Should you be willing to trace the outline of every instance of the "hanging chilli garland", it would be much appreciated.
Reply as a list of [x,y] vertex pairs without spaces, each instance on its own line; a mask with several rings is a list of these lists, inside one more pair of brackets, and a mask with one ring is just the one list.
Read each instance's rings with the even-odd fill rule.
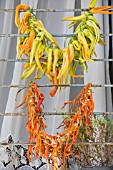
[[89,83],[78,95],[73,101],[66,102],[62,108],[63,109],[68,103],[70,106],[70,112],[75,112],[75,114],[66,116],[63,121],[59,126],[57,129],[58,129],[62,126],[64,127],[64,131],[60,133],[56,132],[56,136],[54,136],[47,134],[45,130],[46,130],[47,126],[44,122],[45,117],[40,115],[43,113],[43,108],[44,94],[43,94],[39,91],[37,83],[34,82],[29,85],[30,87],[24,98],[23,102],[15,108],[18,108],[24,105],[28,107],[27,118],[28,118],[28,122],[26,126],[26,128],[30,135],[29,140],[29,142],[36,142],[36,143],[33,147],[33,145],[28,146],[27,156],[30,162],[31,160],[32,162],[33,154],[36,158],[43,157],[46,159],[48,166],[48,170],[49,170],[49,166],[51,161],[52,161],[53,170],[57,170],[58,168],[58,163],[60,160],[60,166],[64,165],[66,160],[70,158],[71,155],[75,154],[76,157],[76,148],[74,147],[76,143],[79,132],[80,127],[83,126],[83,122],[85,122],[86,132],[87,135],[91,135],[90,134],[88,129],[91,124],[89,120],[90,116],[93,114],[94,108],[94,101],[93,103],[91,84]]
[[[74,58],[74,49],[72,44],[69,44],[68,48],[65,48],[61,50],[57,42],[53,36],[47,31],[41,21],[36,19],[36,18],[32,12],[32,11],[28,6],[24,4],[21,4],[16,7],[15,23],[18,28],[18,33],[21,34],[26,34],[29,36],[23,37],[18,37],[18,41],[17,48],[18,59],[22,59],[22,54],[25,54],[28,59],[29,59],[24,66],[24,71],[20,79],[24,79],[28,77],[36,70],[36,74],[35,78],[36,80],[40,79],[46,74],[52,84],[63,84],[63,82],[68,83],[68,76],[71,75],[72,66],[72,62]],[[28,10],[25,12],[23,17],[21,21],[20,20],[20,10],[23,10]],[[51,96],[54,96],[58,88],[59,87],[55,87],[50,93]],[[74,75],[75,78],[81,78],[84,76],[80,75]]]
[[[100,6],[95,8],[95,6],[97,2],[97,0],[92,0],[89,5],[89,10],[85,11],[84,14],[83,14],[79,16],[72,16],[67,18],[63,18],[62,21],[73,21],[69,24],[69,28],[73,27],[73,26],[79,22],[80,22],[76,28],[74,34],[76,34],[76,36],[70,38],[69,44],[73,45],[74,49],[74,53],[75,67],[77,67],[76,64],[77,66],[76,60],[78,60],[83,70],[85,65],[87,70],[88,70],[87,63],[87,61],[93,61],[92,58],[94,54],[96,57],[95,46],[97,43],[101,45],[105,45],[105,44],[102,40],[100,36],[100,25],[98,21],[96,19],[93,14],[113,14],[113,12],[108,10],[112,8],[113,8],[113,6]],[[74,77],[74,71],[72,70],[73,71],[71,75]]]
[[[88,71],[87,65],[87,61],[93,61],[92,58],[93,54],[97,55],[95,51],[95,46],[98,42],[101,45],[105,45],[100,36],[100,26],[93,14],[99,13],[108,14],[112,14],[113,12],[109,11],[105,11],[112,8],[112,6],[106,6],[94,8],[98,0],[92,0],[89,5],[89,10],[84,12],[81,16],[64,18],[62,20],[67,21],[65,20],[72,21],[69,25],[70,28],[80,21],[80,23],[75,30],[74,34],[77,36],[71,37],[67,48],[60,49],[59,45],[55,39],[45,28],[41,21],[37,20],[29,6],[24,4],[21,4],[16,7],[15,23],[18,28],[18,34],[26,34],[29,36],[23,37],[19,37],[18,40],[17,49],[18,59],[22,59],[22,54],[25,54],[28,59],[29,59],[24,66],[24,71],[20,79],[24,79],[28,77],[36,70],[36,74],[35,79],[39,80],[46,74],[52,84],[59,84],[68,83],[68,78],[70,74],[74,78],[82,78],[84,75],[75,75],[78,64],[79,63],[84,71],[86,65],[86,68]],[[49,93],[52,97],[54,96],[59,86],[57,86]],[[20,10],[26,10],[23,17],[20,22]]]
[[[79,62],[83,70],[84,70],[84,64],[88,70],[86,61],[93,61],[92,58],[92,57],[95,53],[96,56],[95,47],[95,46],[98,42],[101,45],[105,45],[105,44],[102,40],[100,36],[100,30],[99,32],[100,26],[100,24],[99,23],[93,15],[92,9],[90,11],[90,8],[92,8],[96,5],[97,0],[93,0],[89,5],[89,10],[84,12],[85,13],[79,16],[74,16],[66,18],[63,18],[62,21],[73,21],[69,24],[69,28],[73,27],[73,26],[79,22],[80,22],[73,33],[77,35],[75,37],[71,37],[69,43],[70,44],[72,44],[74,48],[75,55],[74,59],[77,60],[79,60]],[[75,64],[76,66],[76,62],[75,60]]]
[[[21,79],[24,79],[28,77],[36,70],[36,74],[35,79],[40,79],[46,74],[51,82],[54,84],[58,84],[57,78],[58,70],[56,66],[57,64],[58,58],[60,57],[61,53],[60,49],[57,42],[54,38],[45,28],[41,21],[37,20],[32,11],[28,6],[24,4],[21,4],[16,7],[15,23],[18,28],[18,33],[21,34],[26,34],[29,36],[23,37],[18,37],[18,41],[17,48],[18,59],[20,59],[22,58],[22,54],[25,54],[28,59],[29,59],[24,66],[24,71],[21,77]],[[27,10],[24,14],[24,15],[21,22],[20,20],[20,10]],[[57,91],[58,87],[56,87],[50,92],[51,96],[54,96],[55,92]],[[44,54],[46,54],[45,56],[44,58]],[[54,73],[51,72],[53,71]]]

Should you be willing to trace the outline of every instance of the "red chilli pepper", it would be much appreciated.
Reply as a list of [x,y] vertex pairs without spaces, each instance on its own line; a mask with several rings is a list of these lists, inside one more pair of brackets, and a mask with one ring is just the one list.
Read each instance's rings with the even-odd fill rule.
[[58,89],[58,86],[55,86],[53,90],[52,89],[50,93],[49,93],[51,97],[54,97]]
[[35,110],[38,114],[39,112],[40,105],[42,104],[42,103],[44,99],[44,96],[41,92],[39,99],[39,100],[35,108]]
[[43,123],[42,118],[40,118],[39,122],[42,127],[47,128],[47,125]]

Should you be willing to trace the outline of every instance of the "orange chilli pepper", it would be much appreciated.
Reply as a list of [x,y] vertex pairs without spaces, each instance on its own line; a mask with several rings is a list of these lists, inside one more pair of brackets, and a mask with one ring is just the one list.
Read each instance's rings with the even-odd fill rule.
[[[51,93],[49,93],[51,97],[55,96],[56,93],[58,89],[58,86],[56,86],[49,92]],[[54,80],[53,84],[58,84],[57,76],[58,74],[58,69],[56,67],[55,71]]]
[[31,156],[33,154],[32,149],[33,149],[33,145],[30,145],[28,146],[27,157],[30,163],[32,161]]
[[113,14],[113,12],[109,11],[107,11],[105,10],[113,8],[113,6],[101,6],[99,7],[93,8],[89,11],[93,14],[98,14],[96,13],[101,14]]
[[30,7],[28,5],[24,4],[19,4],[21,5],[16,6],[16,10],[15,21],[15,25],[18,27],[20,24],[20,10],[26,10]]
[[21,48],[28,52],[31,50],[32,45],[35,38],[36,34],[34,30],[31,30],[30,35],[28,41],[25,45],[19,45]]
[[22,19],[22,24],[25,24],[31,13],[31,11],[27,10],[29,11],[26,11],[23,18]]
[[26,22],[21,29],[21,32],[18,34],[24,34],[28,28],[28,26]]
[[27,102],[27,101],[31,95],[31,91],[29,90],[26,94],[23,101],[22,102],[22,103],[17,106],[16,105],[16,109],[20,107]]

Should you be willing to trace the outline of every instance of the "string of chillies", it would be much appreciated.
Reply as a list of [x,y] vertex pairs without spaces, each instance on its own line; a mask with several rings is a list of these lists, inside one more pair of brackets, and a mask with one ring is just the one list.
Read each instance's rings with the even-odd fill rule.
[[27,157],[30,162],[31,162],[35,155],[35,158],[39,158],[41,157],[45,158],[48,165],[48,166],[47,170],[49,170],[50,164],[52,161],[52,170],[59,170],[58,165],[61,167],[65,165],[66,164],[66,160],[70,158],[73,154],[78,157],[80,155],[76,155],[77,151],[75,147],[74,147],[76,143],[79,132],[81,126],[83,126],[83,122],[85,122],[86,131],[87,135],[91,135],[90,134],[88,129],[91,124],[89,119],[92,114],[94,110],[94,101],[93,101],[91,85],[90,83],[83,89],[73,101],[65,102],[62,108],[63,109],[68,103],[70,107],[70,113],[74,113],[73,114],[65,116],[63,121],[61,123],[57,129],[61,127],[65,128],[63,129],[65,130],[60,133],[57,132],[55,136],[54,136],[47,134],[45,130],[46,130],[47,126],[44,122],[45,119],[43,113],[43,103],[45,96],[39,90],[38,86],[36,82],[32,83],[31,82],[29,86],[30,86],[28,91],[27,91],[23,101],[16,108],[23,106],[28,108],[27,114],[26,115],[28,119],[28,121],[26,125],[26,128],[29,134],[30,134],[29,138],[29,142],[32,143],[32,142],[36,142],[36,144],[28,146]]
[[[22,53],[23,55],[24,53],[28,60],[26,62],[24,66],[24,71],[21,77],[21,79],[23,79],[27,78],[36,70],[36,74],[34,78],[37,80],[41,79],[44,75],[47,75],[49,79],[52,84],[59,84],[68,83],[68,76],[71,75],[72,66],[72,62],[74,58],[74,49],[72,44],[69,44],[68,48],[65,48],[61,50],[57,42],[53,36],[46,30],[44,26],[40,20],[37,20],[29,6],[24,4],[21,4],[16,7],[15,23],[18,28],[18,34],[25,34],[29,36],[22,36],[18,37],[17,49],[18,59],[22,59]],[[58,88],[58,86],[56,86],[50,93],[51,96],[54,96]],[[20,10],[26,10],[23,17],[21,21],[20,20]],[[78,75],[78,76],[74,75],[75,78],[80,78],[84,77],[82,75]]]
[[[41,79],[46,74],[52,84],[63,84],[63,83],[67,84],[69,79],[69,74],[73,79],[83,77],[83,75],[75,75],[79,63],[84,71],[85,67],[88,71],[87,61],[93,61],[92,57],[96,54],[95,50],[95,46],[97,43],[101,45],[105,45],[100,36],[100,25],[96,19],[93,14],[99,13],[100,14],[112,14],[113,12],[107,10],[111,9],[113,6],[102,6],[95,8],[97,0],[92,0],[89,5],[89,10],[84,12],[82,15],[73,17],[63,18],[62,21],[73,21],[69,24],[69,28],[80,22],[74,32],[74,34],[77,36],[71,37],[67,48],[60,49],[59,45],[55,39],[45,28],[43,24],[40,20],[37,20],[29,6],[24,4],[21,4],[16,7],[15,23],[18,28],[18,34],[25,34],[29,36],[18,37],[18,41],[17,48],[18,59],[22,59],[22,54],[25,54],[28,60],[24,66],[24,71],[20,79],[28,78],[35,70],[36,72],[35,79],[37,80]],[[61,87],[55,86],[53,90],[50,93],[51,96],[55,96],[57,89],[61,90]],[[23,17],[20,22],[20,10],[26,10]]]
[[[61,53],[61,51],[56,40],[54,38],[45,28],[41,21],[37,20],[29,6],[24,4],[21,4],[16,7],[15,23],[18,28],[18,34],[25,34],[29,36],[23,36],[18,37],[18,41],[17,48],[18,59],[22,59],[22,54],[25,54],[28,60],[30,61],[26,61],[25,65],[24,66],[24,71],[21,77],[21,79],[23,79],[28,78],[35,70],[36,72],[36,74],[34,78],[37,80],[40,79],[46,74],[51,82],[54,84],[58,84],[57,78],[58,70],[56,66],[57,64],[57,62]],[[23,17],[21,21],[20,20],[20,10],[26,10]],[[55,92],[57,91],[58,87],[56,87],[50,92],[51,96],[54,96]],[[45,56],[43,55],[46,54]],[[54,73],[51,72],[53,71]]]
[[105,45],[105,44],[102,40],[100,36],[100,25],[98,21],[96,19],[93,14],[94,13],[92,7],[93,9],[96,4],[97,0],[93,0],[89,5],[89,10],[84,12],[84,13],[79,16],[75,16],[64,18],[63,17],[62,21],[73,21],[69,24],[69,28],[73,27],[73,26],[79,22],[80,22],[76,28],[74,32],[74,33],[76,36],[70,38],[69,44],[72,44],[74,48],[74,50],[75,56],[74,54],[75,66],[77,65],[76,60],[78,60],[80,65],[81,65],[83,71],[84,70],[86,66],[86,68],[88,71],[87,62],[88,61],[92,62],[93,61],[92,58],[94,54],[96,57],[95,46],[97,43],[101,45]]
[[[76,28],[74,32],[74,33],[76,36],[70,38],[69,44],[72,44],[74,48],[74,57],[75,63],[74,65],[76,68],[78,63],[81,65],[83,71],[84,70],[86,66],[86,70],[88,71],[87,61],[93,62],[92,61],[93,55],[97,56],[95,50],[96,43],[97,44],[104,45],[105,47],[105,43],[102,40],[100,34],[100,25],[99,23],[94,16],[94,14],[113,14],[113,11],[109,11],[113,6],[100,6],[95,8],[96,4],[98,0],[92,0],[89,5],[89,10],[84,12],[82,15],[73,17],[73,16],[61,19],[63,20],[61,21],[73,21],[69,24],[69,28],[73,27],[73,26],[79,22],[80,22]],[[76,60],[80,61],[77,63]],[[75,70],[74,70],[72,74],[73,75]]]

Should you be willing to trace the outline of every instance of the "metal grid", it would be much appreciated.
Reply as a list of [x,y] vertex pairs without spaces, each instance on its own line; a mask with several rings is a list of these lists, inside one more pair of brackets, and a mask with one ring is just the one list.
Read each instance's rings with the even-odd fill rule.
[[[89,9],[33,9],[34,12],[77,12],[86,11]],[[56,86],[69,87],[84,87],[87,85],[83,84],[68,84],[54,85],[47,84],[43,85],[39,85],[39,87],[44,87],[44,88]],[[103,145],[112,146],[113,144],[113,142],[78,142],[77,145]],[[0,83],[0,88],[27,88],[30,86],[26,85],[7,85]],[[25,143],[0,143],[0,146],[5,146],[11,145],[13,146],[20,145],[24,146],[23,145],[29,146],[27,145],[33,145],[36,143],[27,143],[23,142]],[[6,59],[2,58],[1,57],[0,62],[23,62],[30,61],[25,59],[20,60],[16,59]],[[0,34],[0,37],[8,37],[10,38],[22,36],[23,37],[29,36],[25,34],[24,35],[18,34]],[[25,116],[25,113],[0,113],[0,116]],[[43,115],[67,115],[71,113],[67,112],[69,113],[65,112],[57,113],[55,112],[44,112]],[[113,86],[112,84],[92,84],[92,87],[97,87],[112,88]],[[67,37],[76,36],[75,34],[53,34],[54,37]],[[113,62],[113,59],[94,59],[95,62]],[[0,9],[0,12],[15,12],[15,10],[13,9]],[[106,115],[113,114],[113,112],[96,112],[93,114],[104,114]],[[103,38],[107,36],[113,36],[113,33],[110,33],[106,34],[101,34],[101,38],[102,36]],[[22,12],[24,12],[23,10]],[[72,114],[74,114],[73,112]]]

